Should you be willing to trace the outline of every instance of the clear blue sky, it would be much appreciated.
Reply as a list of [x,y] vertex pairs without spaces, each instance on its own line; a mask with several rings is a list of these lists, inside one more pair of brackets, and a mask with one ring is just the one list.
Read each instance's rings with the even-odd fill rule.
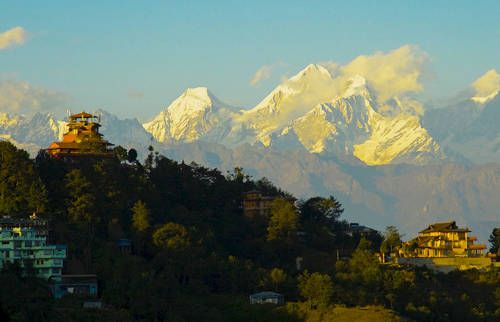
[[[290,77],[311,63],[330,61],[347,64],[360,55],[370,55],[377,51],[388,52],[407,44],[417,45],[433,58],[428,68],[434,71],[436,78],[426,84],[426,96],[445,97],[467,86],[491,69],[500,70],[500,1],[234,1],[17,1],[4,2],[0,14],[0,34],[19,26],[30,34],[24,42],[0,50],[0,111],[12,112],[16,106],[4,102],[14,99],[6,94],[13,87],[28,97],[23,106],[33,104],[44,111],[51,108],[51,100],[55,101],[53,111],[78,110],[105,109],[121,118],[136,117],[145,122],[155,116],[189,87],[206,86],[223,102],[248,109],[253,107],[278,85],[282,76]],[[253,86],[249,85],[255,74],[263,65],[274,66],[268,78]]]

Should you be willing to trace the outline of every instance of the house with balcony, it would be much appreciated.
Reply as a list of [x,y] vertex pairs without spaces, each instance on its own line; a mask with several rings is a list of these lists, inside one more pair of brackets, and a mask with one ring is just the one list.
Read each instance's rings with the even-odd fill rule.
[[[263,193],[257,190],[251,190],[244,194],[243,206],[244,214],[248,217],[252,217],[257,214],[262,215],[269,212],[273,205],[273,201],[279,197],[273,196],[264,196]],[[295,202],[297,199],[293,197],[285,197],[285,200],[293,206],[295,207]]]
[[458,228],[455,221],[431,224],[425,229],[418,233],[421,235],[407,242],[407,245],[412,245],[416,246],[416,256],[425,258],[436,257],[481,257],[487,245],[482,244],[474,244],[477,240],[477,238],[469,235],[471,231],[467,228]]
[[60,279],[62,272],[63,262],[66,258],[67,245],[49,245],[44,237],[39,236],[36,230],[32,228],[22,227],[0,227],[0,269],[4,267],[8,262],[12,263],[17,260],[23,266],[27,260],[32,262],[38,276],[47,279],[51,278],[54,280]]

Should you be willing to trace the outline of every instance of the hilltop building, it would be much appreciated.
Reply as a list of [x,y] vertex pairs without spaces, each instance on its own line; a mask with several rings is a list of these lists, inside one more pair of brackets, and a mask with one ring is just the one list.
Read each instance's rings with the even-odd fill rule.
[[31,261],[38,277],[47,279],[55,298],[59,298],[68,293],[97,295],[97,275],[62,275],[62,270],[64,265],[64,261],[67,257],[67,245],[51,245],[48,241],[50,229],[50,219],[41,218],[33,214],[29,219],[23,218],[11,218],[11,216],[5,216],[0,221],[0,269],[11,263],[18,262],[21,266],[25,265],[27,261]]
[[475,245],[474,243],[478,238],[468,235],[471,231],[467,228],[458,228],[455,221],[443,223],[436,223],[419,232],[421,235],[406,243],[409,245],[417,243],[416,254],[417,257],[479,257],[483,255],[483,250],[486,249],[486,245]]
[[50,240],[50,232],[51,230],[50,225],[51,219],[45,218],[41,218],[36,215],[36,213],[32,214],[29,219],[25,218],[13,218],[10,216],[4,216],[0,221],[0,228],[27,228],[35,230],[35,237],[47,238],[45,239]]
[[[273,196],[263,196],[263,193],[257,190],[252,190],[245,193],[244,198],[243,204],[244,214],[249,217],[252,217],[257,214],[263,215],[271,210],[274,200],[279,197]],[[293,197],[285,197],[285,200],[294,206],[297,199]]]
[[19,227],[0,227],[0,268],[3,268],[8,262],[12,263],[16,261],[24,266],[26,260],[31,260],[38,276],[48,279],[51,278],[55,280],[59,279],[62,273],[63,262],[66,258],[66,254],[67,246],[63,245],[49,245],[46,241],[46,237],[38,237],[36,232],[33,228]]
[[64,134],[62,142],[54,142],[46,149],[52,157],[63,160],[70,170],[78,168],[78,162],[83,155],[92,155],[97,161],[104,161],[110,158],[114,155],[109,149],[112,144],[102,138],[103,136],[99,131],[100,126],[98,117],[92,114],[83,112],[69,116],[68,131]]
[[361,225],[358,223],[349,223],[349,228],[341,232],[344,234],[353,237],[353,235],[358,234],[363,237],[369,236],[378,232],[377,230]]

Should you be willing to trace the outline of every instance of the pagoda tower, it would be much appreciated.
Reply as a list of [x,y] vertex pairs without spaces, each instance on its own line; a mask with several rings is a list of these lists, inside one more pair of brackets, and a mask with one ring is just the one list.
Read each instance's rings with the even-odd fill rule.
[[105,161],[115,154],[108,148],[115,145],[103,139],[103,135],[99,131],[100,125],[98,116],[84,112],[69,116],[68,130],[63,136],[63,142],[53,142],[46,150],[51,156],[64,161],[70,170],[78,168],[78,162],[82,156],[91,156],[94,161]]

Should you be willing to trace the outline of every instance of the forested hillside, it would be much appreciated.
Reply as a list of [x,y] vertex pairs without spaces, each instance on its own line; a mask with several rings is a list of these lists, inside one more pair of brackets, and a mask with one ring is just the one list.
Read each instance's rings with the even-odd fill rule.
[[[27,153],[2,140],[0,146],[0,215],[23,217],[35,212],[40,216],[52,218],[51,242],[69,246],[63,274],[94,274],[98,275],[99,295],[107,306],[106,310],[85,310],[81,308],[83,297],[70,295],[54,301],[43,280],[36,278],[31,265],[8,264],[0,273],[0,302],[3,316],[14,321],[327,321],[340,318],[398,321],[405,319],[445,321],[497,320],[500,316],[500,274],[492,267],[486,274],[473,271],[435,274],[425,268],[403,267],[380,264],[374,253],[383,250],[395,239],[395,247],[401,238],[395,228],[363,238],[356,234],[352,237],[341,233],[349,224],[343,219],[349,212],[332,195],[299,200],[296,209],[282,199],[276,199],[269,214],[245,217],[242,206],[244,192],[256,189],[269,196],[286,197],[291,195],[264,178],[253,178],[239,167],[229,174],[194,164],[177,163],[152,150],[144,162],[140,163],[134,150],[115,148],[116,157],[101,164],[81,157],[79,170],[68,171],[63,163],[40,152],[33,163]],[[248,295],[263,291],[272,291],[285,295],[286,305],[248,305]],[[115,243],[121,239],[131,239],[132,253],[123,253]]]

